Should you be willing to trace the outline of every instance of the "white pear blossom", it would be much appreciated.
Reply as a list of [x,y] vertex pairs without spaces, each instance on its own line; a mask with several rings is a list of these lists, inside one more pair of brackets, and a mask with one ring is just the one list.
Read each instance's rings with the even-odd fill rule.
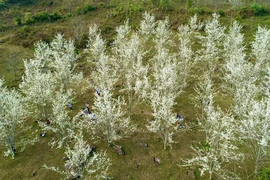
[[76,178],[85,179],[99,179],[104,178],[102,179],[108,178],[108,170],[111,165],[110,159],[107,157],[106,152],[93,152],[93,151],[92,147],[83,140],[83,136],[80,132],[74,136],[74,140],[75,142],[73,147],[67,146],[65,149],[66,160],[65,163],[65,168],[66,169],[62,170],[58,167],[49,167],[46,165],[43,166],[44,168],[52,170],[64,175],[65,179],[72,179]]
[[22,82],[19,86],[21,90],[25,97],[26,102],[28,102],[28,107],[29,111],[35,114],[36,118],[41,118],[41,116],[44,120],[48,118],[50,113],[51,104],[53,100],[53,96],[56,86],[56,81],[52,73],[50,72],[46,72],[48,73],[43,72],[43,68],[44,63],[39,60],[31,59],[29,60],[31,61],[24,60],[25,72],[24,76],[22,78]]
[[63,87],[56,93],[55,97],[52,102],[52,112],[50,118],[50,123],[49,125],[42,122],[39,123],[42,128],[43,132],[44,132],[48,133],[53,132],[57,135],[48,143],[53,147],[61,148],[63,145],[65,143],[73,137],[74,133],[76,127],[75,126],[71,120],[67,107],[66,107],[68,103],[72,101],[72,96],[73,94],[71,90],[65,91],[64,92]]
[[147,37],[148,37],[154,33],[156,24],[155,19],[155,17],[149,13],[147,12],[146,11],[143,15],[143,19],[140,24],[140,31],[139,29],[140,34],[145,35]]
[[[270,49],[270,30],[264,27],[264,28],[259,26],[257,32],[256,32],[254,41],[251,44],[252,50],[252,54],[256,59],[256,63],[253,71],[257,72],[259,74],[265,70],[265,64],[268,68],[269,67]],[[265,71],[264,72],[265,74]]]
[[221,51],[220,47],[222,43],[224,37],[224,33],[225,27],[221,26],[219,20],[220,15],[219,15],[215,13],[211,16],[213,16],[212,20],[207,22],[204,29],[205,34],[204,36],[200,35],[197,37],[199,38],[201,42],[202,48],[199,52],[197,58],[205,63],[206,69],[212,72],[216,69],[218,60],[220,59],[221,55]]
[[[22,138],[18,137],[18,135],[21,131],[22,126],[24,122],[24,118],[26,114],[26,111],[24,107],[24,100],[22,96],[14,89],[13,90],[9,90],[5,87],[3,86],[4,82],[1,78],[0,80],[0,138],[7,150],[5,153],[5,156],[11,155],[13,157],[15,156],[17,147]],[[28,131],[28,128],[24,129]]]
[[202,100],[203,110],[203,114],[200,120],[199,119],[202,130],[205,134],[205,141],[200,143],[192,148],[194,152],[193,158],[187,160],[183,160],[184,163],[180,166],[194,166],[198,167],[200,172],[200,176],[203,176],[207,172],[212,180],[213,174],[219,178],[224,179],[237,178],[236,174],[230,171],[227,166],[229,161],[230,162],[238,161],[242,159],[242,154],[238,152],[237,153],[238,149],[236,145],[237,135],[237,126],[235,126],[234,119],[228,114],[227,116],[220,108],[216,108],[212,105],[214,104],[213,95],[212,82],[209,75],[204,78],[204,82],[197,86],[196,92],[198,92],[197,99]]

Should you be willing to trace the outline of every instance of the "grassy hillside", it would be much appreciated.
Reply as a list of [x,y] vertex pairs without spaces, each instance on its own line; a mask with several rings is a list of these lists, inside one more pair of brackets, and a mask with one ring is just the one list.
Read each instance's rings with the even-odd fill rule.
[[[67,38],[74,39],[79,57],[78,71],[83,71],[85,77],[91,73],[91,64],[87,63],[82,50],[86,47],[89,25],[95,23],[99,24],[104,38],[109,46],[116,34],[115,28],[124,23],[128,18],[133,29],[138,28],[143,12],[148,11],[154,14],[157,20],[169,17],[172,29],[176,31],[179,25],[187,23],[192,15],[197,14],[201,21],[208,20],[213,12],[220,13],[222,24],[229,24],[235,19],[243,25],[243,32],[248,43],[254,39],[253,35],[259,25],[270,28],[270,15],[267,1],[257,1],[264,9],[257,13],[251,8],[252,2],[245,1],[242,5],[233,6],[222,1],[200,1],[196,2],[180,0],[164,1],[146,0],[142,1],[128,0],[91,0],[87,1],[83,0],[32,0],[25,3],[7,3],[1,8],[0,2],[0,77],[4,77],[9,87],[17,87],[24,71],[22,59],[30,59],[33,55],[34,44],[38,41],[50,42],[57,33],[62,33]],[[121,156],[116,154],[114,149],[104,141],[96,142],[97,151],[106,150],[113,163],[109,172],[112,179],[147,179],[151,180],[168,179],[172,180],[193,179],[204,179],[198,177],[198,172],[193,169],[194,177],[188,175],[189,169],[177,166],[182,160],[192,157],[190,145],[202,141],[204,135],[199,130],[197,119],[200,113],[194,107],[193,100],[195,79],[190,77],[185,91],[176,101],[175,112],[180,112],[189,124],[194,128],[190,131],[178,130],[174,138],[178,142],[174,144],[172,149],[163,150],[162,140],[147,130],[145,125],[152,118],[151,111],[147,105],[141,105],[132,116],[132,121],[138,126],[138,130],[131,136],[123,139],[116,143],[122,146],[127,155]],[[17,156],[13,159],[0,156],[0,179],[61,179],[60,174],[42,168],[43,165],[63,167],[64,149],[51,149],[48,144],[53,134],[49,134],[36,143],[28,146],[23,152],[18,152]],[[72,111],[74,116],[87,100],[92,106],[93,102],[93,94],[88,93],[77,98]],[[216,102],[223,107],[227,107],[231,100],[221,96]],[[34,125],[34,129],[40,129],[30,118],[27,123]],[[157,164],[153,161],[153,157],[161,158],[161,163]],[[194,67],[193,74],[197,73],[198,67]],[[0,147],[2,153],[3,146]],[[245,45],[249,48],[250,44]],[[148,146],[144,147],[145,142]],[[93,144],[90,139],[89,143]]]

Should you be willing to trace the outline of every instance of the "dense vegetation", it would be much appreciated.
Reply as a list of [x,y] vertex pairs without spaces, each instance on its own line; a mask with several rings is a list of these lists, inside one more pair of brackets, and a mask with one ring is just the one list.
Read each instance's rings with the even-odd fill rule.
[[[269,29],[269,5],[267,1],[229,1],[193,0],[179,1],[173,0],[115,1],[111,0],[87,1],[46,1],[28,0],[22,1],[0,1],[0,73],[5,82],[0,80],[0,120],[7,124],[0,123],[2,142],[0,150],[10,157],[0,157],[0,179],[28,179],[93,178],[110,177],[114,179],[256,179],[267,179],[269,175],[269,95]],[[91,121],[76,115],[86,102],[90,103],[90,108],[97,116],[97,120]],[[184,118],[183,128],[178,129],[176,115],[179,111]],[[120,151],[120,145],[126,153],[122,156],[115,153]],[[92,89],[101,88],[101,96]],[[71,101],[73,106],[71,111],[67,106]],[[39,136],[45,132],[45,137]]]

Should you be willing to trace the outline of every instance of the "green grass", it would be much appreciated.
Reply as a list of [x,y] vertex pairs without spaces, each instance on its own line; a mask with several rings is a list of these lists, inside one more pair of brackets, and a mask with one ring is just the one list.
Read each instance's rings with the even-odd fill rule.
[[[66,38],[74,39],[74,25],[71,23],[79,17],[84,20],[83,33],[86,36],[88,32],[88,25],[94,23],[99,23],[103,36],[109,44],[116,34],[114,30],[116,26],[122,25],[128,17],[133,28],[138,28],[142,13],[145,9],[151,12],[156,16],[156,19],[163,19],[168,15],[171,21],[171,28],[176,31],[179,25],[187,23],[191,15],[198,11],[193,9],[186,9],[185,3],[181,1],[174,1],[172,5],[164,9],[159,9],[148,4],[144,4],[141,10],[133,9],[129,6],[120,11],[118,5],[111,4],[104,0],[102,6],[99,1],[94,1],[93,4],[97,8],[88,12],[83,15],[78,15],[74,7],[84,7],[85,1],[55,1],[51,6],[47,1],[43,0],[27,6],[15,6],[5,10],[0,11],[0,77],[5,76],[8,87],[16,87],[19,82],[14,80],[15,78],[11,70],[8,70],[7,65],[11,55],[17,53],[23,58],[28,59],[33,56],[33,47],[34,43],[40,40],[50,42],[56,33],[63,33]],[[174,138],[178,143],[173,144],[173,149],[163,150],[162,140],[154,134],[149,132],[145,126],[151,118],[151,110],[148,106],[144,104],[137,108],[132,117],[132,121],[138,126],[138,130],[129,137],[124,138],[116,143],[122,146],[127,155],[121,156],[115,153],[113,147],[108,147],[105,140],[95,143],[97,150],[106,150],[113,164],[109,172],[114,179],[182,179],[186,178],[186,168],[176,166],[182,163],[181,159],[185,159],[191,156],[191,145],[200,141],[203,139],[203,133],[197,130],[197,120],[199,116],[199,110],[194,109],[193,100],[195,78],[190,78],[189,83],[184,92],[176,99],[177,103],[174,107],[175,112],[180,112],[188,122],[193,125],[195,129],[191,131],[186,131],[178,130]],[[47,145],[52,134],[49,134],[34,145],[30,145],[26,147],[25,151],[19,152],[15,159],[6,158],[0,155],[0,179],[60,179],[60,175],[54,172],[42,168],[43,165],[63,167],[64,163],[63,158],[64,157],[63,150],[52,149]],[[231,13],[230,6],[218,7],[223,10],[225,15],[221,18],[222,24],[228,24],[234,20],[238,20],[243,26],[243,31],[248,43],[254,39],[253,35],[256,30],[258,25],[269,27],[270,23],[270,19],[269,15],[261,16],[253,16],[250,14]],[[26,13],[35,13],[47,10],[48,13],[59,12],[64,18],[52,23],[35,23],[25,26],[24,21],[24,17]],[[71,114],[73,115],[87,102],[93,105],[93,94],[90,92],[80,95],[74,104],[74,109]],[[83,55],[79,62],[78,71],[83,71],[85,77],[91,73],[91,65],[85,62]],[[215,11],[214,7],[203,7],[204,12],[198,16],[200,20],[205,20],[211,18],[211,13]],[[230,102],[227,97],[221,95],[216,102],[224,107],[229,106]],[[15,25],[14,17],[22,16],[22,25]],[[154,163],[152,157],[157,157],[162,160],[160,165]],[[85,40],[78,48],[80,57],[85,44]],[[22,62],[18,66],[20,67],[19,74],[23,72]],[[149,147],[142,147],[139,143],[147,143]],[[192,73],[196,74],[198,69],[194,69]],[[34,170],[36,172],[35,176],[31,176]],[[89,143],[93,144],[89,138]]]

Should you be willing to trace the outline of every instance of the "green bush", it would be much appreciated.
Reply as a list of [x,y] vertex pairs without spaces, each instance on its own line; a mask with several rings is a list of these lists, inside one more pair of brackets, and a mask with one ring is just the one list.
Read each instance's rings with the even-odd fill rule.
[[103,7],[101,8],[105,7],[105,3],[103,2],[99,2],[98,5],[98,7]]
[[220,16],[224,16],[225,15],[224,11],[219,9],[217,12]]
[[193,5],[193,0],[187,0],[186,3],[187,8],[191,8]]
[[247,7],[243,7],[240,9],[240,13],[244,13],[248,12],[248,8]]
[[30,13],[26,13],[24,17],[24,23],[27,24],[32,24],[34,22],[32,18],[32,14]]
[[256,3],[255,3],[253,4],[252,4],[250,8],[251,10],[254,14],[254,15],[259,16],[261,16],[269,13],[269,10],[264,6],[262,6]]
[[47,12],[43,11],[38,13],[34,15],[33,16],[33,21],[36,22],[49,22],[50,20],[50,16]]
[[52,21],[56,21],[62,18],[62,16],[57,12],[53,12],[55,13],[50,14],[50,20]]
[[85,4],[84,6],[78,7],[76,9],[76,13],[79,14],[85,14],[96,9],[97,8],[89,4]]
[[205,10],[201,8],[196,7],[192,9],[192,12],[196,14],[203,15],[205,12]]
[[62,16],[57,12],[53,12],[55,13],[50,14],[44,11],[40,12],[36,14],[32,15],[28,13],[25,16],[25,24],[30,24],[38,22],[53,22],[58,20],[62,18]]
[[25,25],[22,27],[22,31],[25,32],[29,32],[30,29],[29,26]]
[[258,178],[260,180],[269,180],[270,178],[270,167],[266,168],[261,168],[259,169]]
[[133,3],[129,3],[127,7],[128,13],[129,14],[137,14],[137,13],[142,11],[143,9],[139,3],[137,2],[131,2]]
[[21,17],[17,17],[13,20],[15,20],[16,25],[21,25],[22,23]]
[[159,7],[162,8],[167,8],[171,5],[170,4],[169,0],[160,0],[159,3]]
[[33,2],[33,0],[5,0],[3,1],[7,4],[18,4],[19,3],[25,5],[32,4]]
[[0,2],[0,10],[3,10],[7,8],[7,6],[4,2]]

